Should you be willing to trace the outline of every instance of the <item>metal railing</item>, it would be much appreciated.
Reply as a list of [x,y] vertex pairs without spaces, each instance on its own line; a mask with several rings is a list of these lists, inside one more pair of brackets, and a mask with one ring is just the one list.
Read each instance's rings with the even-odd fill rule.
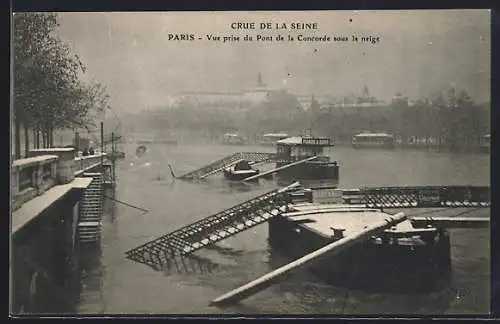
[[87,170],[96,166],[100,164],[101,163],[101,159],[102,155],[105,159],[107,155],[106,153],[97,153],[93,155],[92,155],[77,157],[76,157],[74,162],[75,164],[74,169],[75,167],[75,176],[80,174]]

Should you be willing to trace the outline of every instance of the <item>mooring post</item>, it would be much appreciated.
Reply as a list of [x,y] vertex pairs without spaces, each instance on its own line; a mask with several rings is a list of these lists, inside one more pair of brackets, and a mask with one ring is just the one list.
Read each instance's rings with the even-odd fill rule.
[[79,133],[77,132],[75,132],[75,152],[78,157],[79,145]]
[[104,126],[102,121],[100,124],[100,128],[101,146],[101,158],[100,156],[101,167],[104,173],[103,161],[104,147]]
[[114,186],[115,182],[115,163],[116,159],[115,152],[115,141],[114,132],[112,132],[111,135],[111,147],[112,153],[111,151],[112,161],[111,159],[112,165],[111,176],[112,186]]

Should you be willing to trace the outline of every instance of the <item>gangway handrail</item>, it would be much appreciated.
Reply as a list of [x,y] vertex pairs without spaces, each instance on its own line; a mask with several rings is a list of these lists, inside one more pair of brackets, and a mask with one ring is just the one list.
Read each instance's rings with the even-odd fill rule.
[[368,187],[360,188],[360,195],[367,207],[384,208],[440,208],[444,207],[449,208],[489,207],[491,205],[490,190],[489,186],[473,186],[469,185],[461,186],[444,186],[404,186],[382,187]]
[[[143,244],[124,253],[129,257],[130,257],[150,247],[154,247],[155,244],[166,245],[176,243],[175,241],[190,239],[183,234],[187,233],[194,237],[200,230],[212,230],[215,232],[221,229],[218,225],[220,220],[233,218],[234,220],[238,220],[237,217],[242,215],[249,211],[251,208],[265,201],[275,201],[275,197],[300,186],[300,183],[296,182],[288,186],[280,189],[275,189],[245,201],[241,203],[187,225]],[[187,253],[191,253],[202,247],[194,248]],[[181,251],[181,255],[185,254],[181,248],[176,248]],[[264,206],[259,207],[264,210],[266,210]],[[229,235],[223,238],[226,238],[233,235]],[[195,243],[186,245],[191,246]],[[235,234],[241,232],[241,231],[233,233]]]

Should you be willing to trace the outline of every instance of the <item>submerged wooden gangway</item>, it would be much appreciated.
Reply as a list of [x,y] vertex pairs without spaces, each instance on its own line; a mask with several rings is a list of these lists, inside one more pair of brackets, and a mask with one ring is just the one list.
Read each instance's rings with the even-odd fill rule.
[[270,191],[193,223],[126,252],[126,257],[138,262],[153,265],[166,261],[170,258],[177,256],[187,256],[198,250],[265,222],[271,218],[282,213],[289,211],[290,198],[287,194],[288,191],[298,188],[300,184],[296,182],[284,188]]
[[276,157],[276,153],[250,152],[238,152],[231,155],[225,157],[195,170],[175,178],[183,180],[189,180],[193,181],[205,179],[206,177],[222,172],[226,168],[231,166],[237,162],[241,160],[245,160],[254,164],[261,163],[270,162],[274,161]]

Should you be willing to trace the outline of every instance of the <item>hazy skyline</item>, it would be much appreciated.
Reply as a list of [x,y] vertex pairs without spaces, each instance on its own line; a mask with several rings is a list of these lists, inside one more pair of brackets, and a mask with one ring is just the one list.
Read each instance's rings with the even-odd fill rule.
[[[295,12],[233,12],[59,13],[60,25],[58,35],[67,42],[87,67],[86,77],[93,78],[107,85],[112,105],[117,112],[139,111],[149,106],[160,106],[168,103],[169,96],[188,91],[236,92],[255,86],[258,72],[262,72],[263,80],[271,89],[283,88],[297,94],[341,96],[360,92],[364,85],[368,86],[372,95],[384,100],[389,99],[398,91],[412,99],[424,98],[434,91],[446,89],[453,85],[466,90],[476,101],[488,101],[490,97],[490,10],[416,10],[412,11],[321,11]],[[283,35],[298,33],[335,36],[350,35],[381,36],[377,44],[306,42],[241,42],[244,34]],[[317,22],[320,28],[315,31],[237,31],[230,28],[232,22]],[[222,43],[205,40],[186,42],[168,40],[168,33],[193,33],[204,38],[208,34],[241,36],[238,43]]]

